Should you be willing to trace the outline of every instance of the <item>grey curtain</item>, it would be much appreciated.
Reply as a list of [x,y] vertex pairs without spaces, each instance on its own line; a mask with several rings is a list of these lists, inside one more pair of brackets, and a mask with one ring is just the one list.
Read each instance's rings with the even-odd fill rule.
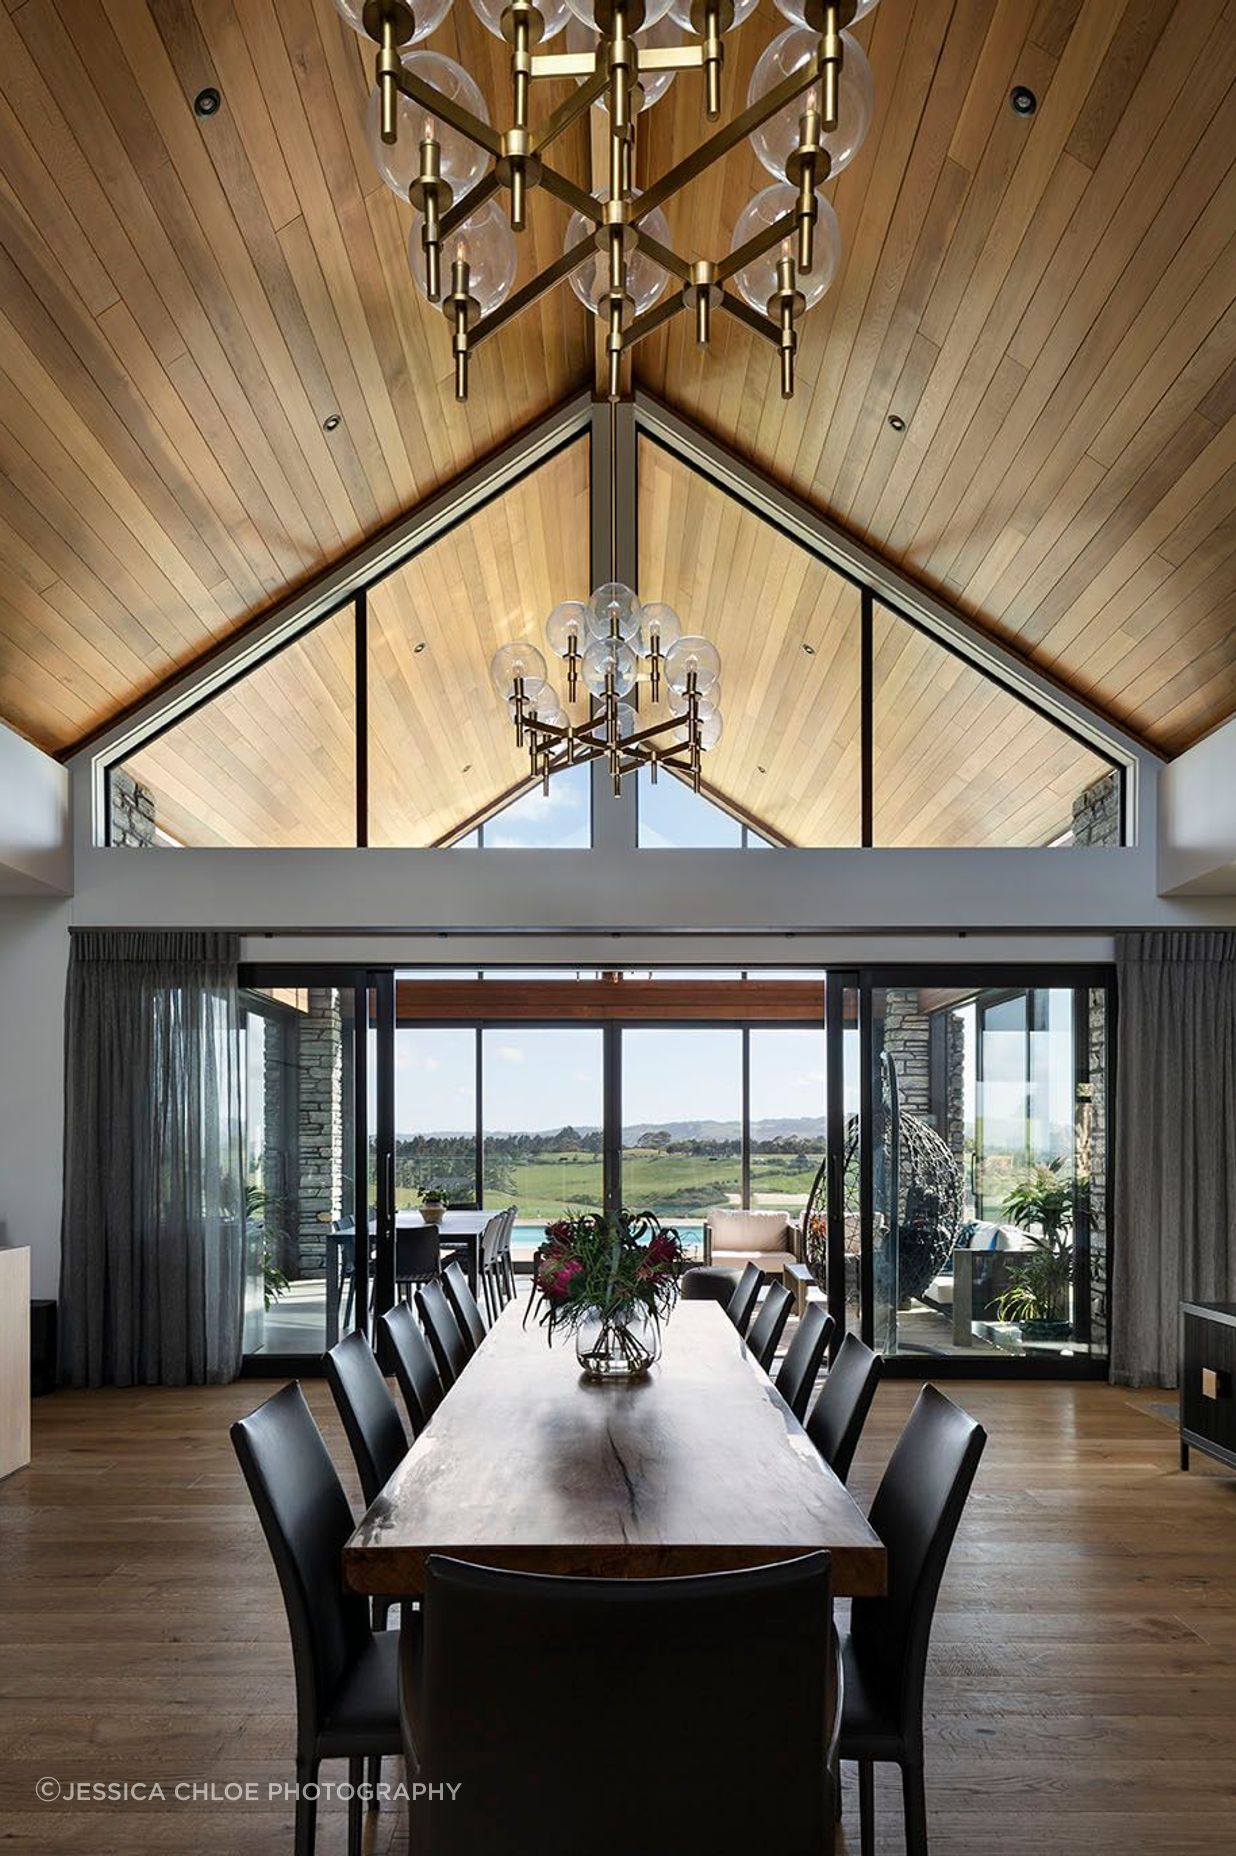
[[65,1191],[62,1236],[63,1368],[72,1385],[186,1384],[233,1379],[240,1366],[244,1282],[241,1089],[236,936],[192,933],[90,932],[73,935],[66,1015]]
[[1236,933],[1139,933],[1121,937],[1118,952],[1117,1094],[1112,1362],[1112,1380],[1126,1385],[1176,1385],[1179,1301],[1236,1299]]

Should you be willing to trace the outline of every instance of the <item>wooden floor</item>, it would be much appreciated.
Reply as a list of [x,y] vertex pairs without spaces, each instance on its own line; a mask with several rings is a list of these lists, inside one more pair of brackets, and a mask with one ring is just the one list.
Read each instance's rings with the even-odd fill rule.
[[[1091,1856],[1208,1856],[1231,1845],[1236,1797],[1236,1479],[1203,1462],[1181,1477],[1173,1430],[1150,1410],[1165,1394],[1132,1395],[1106,1386],[972,1384],[955,1389],[992,1438],[942,1595],[928,1689],[928,1786],[933,1856],[1020,1856],[1079,1851]],[[0,1487],[0,1847],[35,1856],[117,1856],[189,1850],[197,1856],[291,1856],[290,1804],[92,1802],[67,1809],[36,1802],[36,1782],[259,1784],[289,1780],[293,1714],[290,1654],[275,1579],[232,1458],[225,1427],[268,1389],[252,1382],[203,1390],[56,1394],[35,1404],[35,1465]],[[915,1390],[895,1383],[882,1389],[851,1484],[865,1502]],[[369,1849],[403,1852],[404,1829],[393,1809],[368,1820]],[[893,1785],[880,1782],[880,1856],[902,1849]],[[341,1465],[347,1458],[324,1384],[310,1386],[310,1399]],[[343,1810],[323,1807],[319,1848],[327,1856],[344,1850]],[[853,1787],[847,1774],[845,1849],[857,1848]]]

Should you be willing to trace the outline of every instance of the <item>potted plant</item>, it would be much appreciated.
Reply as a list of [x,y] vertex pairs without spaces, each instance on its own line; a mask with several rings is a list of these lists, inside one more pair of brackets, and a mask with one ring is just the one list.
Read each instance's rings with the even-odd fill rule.
[[269,1214],[272,1198],[259,1186],[253,1183],[245,1183],[243,1190],[246,1228],[257,1227],[262,1233],[261,1258],[264,1308],[268,1313],[272,1306],[290,1287],[289,1279],[280,1265],[278,1245],[284,1234],[271,1220]]
[[1060,1159],[1038,1166],[1006,1195],[1004,1215],[1026,1232],[1032,1248],[1009,1259],[1009,1284],[995,1300],[999,1319],[1016,1323],[1025,1340],[1066,1340],[1072,1332],[1070,1300],[1075,1276],[1075,1255],[1072,1236],[1077,1193],[1086,1183],[1063,1173]]
[[447,1208],[446,1195],[438,1188],[429,1188],[422,1193],[420,1203],[421,1215],[425,1224],[436,1225],[440,1223]]
[[538,1250],[534,1271],[534,1304],[551,1343],[559,1329],[575,1335],[577,1357],[586,1377],[595,1381],[633,1380],[646,1374],[660,1351],[660,1326],[673,1307],[686,1257],[676,1230],[662,1226],[654,1214],[623,1211],[616,1214],[592,1213],[569,1215],[546,1226],[546,1243]]

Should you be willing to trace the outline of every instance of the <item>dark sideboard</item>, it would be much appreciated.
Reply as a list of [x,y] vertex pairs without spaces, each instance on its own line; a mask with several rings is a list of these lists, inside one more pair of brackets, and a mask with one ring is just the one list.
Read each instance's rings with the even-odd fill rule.
[[1180,1310],[1179,1406],[1181,1469],[1188,1469],[1190,1448],[1195,1448],[1236,1469],[1236,1303],[1222,1303],[1182,1303]]

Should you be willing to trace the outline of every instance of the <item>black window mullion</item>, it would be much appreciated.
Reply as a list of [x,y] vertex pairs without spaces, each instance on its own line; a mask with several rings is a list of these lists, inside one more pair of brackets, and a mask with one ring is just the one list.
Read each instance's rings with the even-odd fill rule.
[[873,711],[874,700],[873,677],[874,644],[873,597],[870,587],[864,585],[860,591],[860,718],[861,848],[870,848],[874,841],[874,734]]
[[740,1142],[741,1162],[741,1176],[740,1185],[743,1206],[749,1209],[751,1205],[750,1187],[751,1183],[750,1073],[750,1028],[744,1025],[741,1030],[741,1080],[742,1112]]
[[357,593],[354,604],[355,690],[355,756],[356,844],[360,849],[369,845],[369,729],[368,696],[368,619],[367,590],[362,587]]

